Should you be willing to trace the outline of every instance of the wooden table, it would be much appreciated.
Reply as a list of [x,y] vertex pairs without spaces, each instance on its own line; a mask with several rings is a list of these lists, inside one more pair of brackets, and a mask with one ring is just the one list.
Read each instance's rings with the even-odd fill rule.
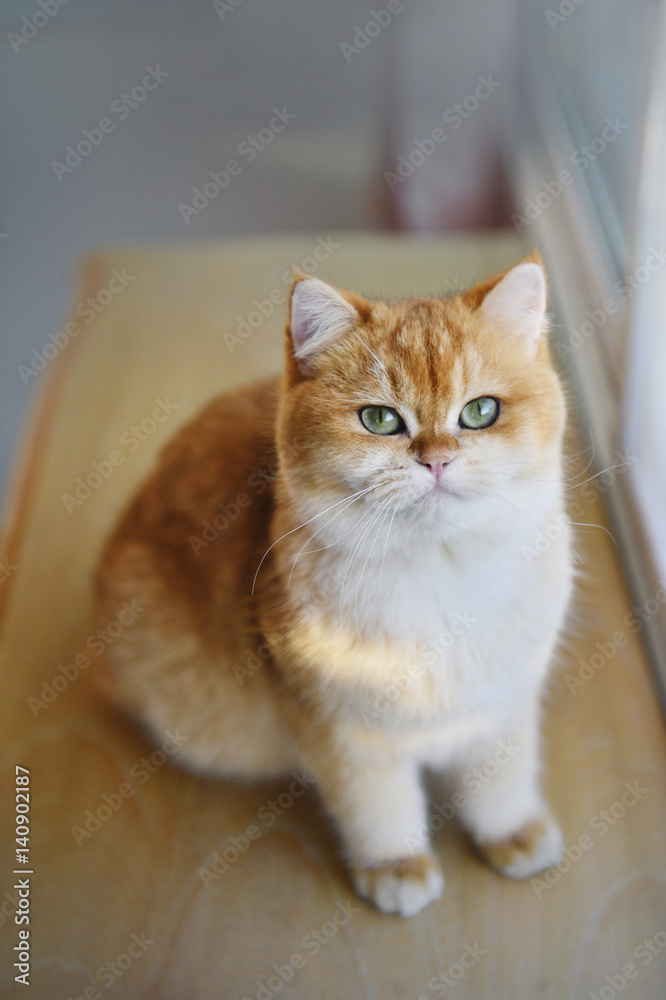
[[[92,633],[90,576],[105,534],[165,440],[212,395],[281,367],[287,269],[293,264],[373,297],[444,293],[508,266],[526,252],[514,235],[500,234],[422,242],[400,237],[319,234],[153,249],[122,248],[92,254],[83,261],[72,303],[72,322],[42,374],[31,423],[21,444],[7,499],[4,561],[0,575],[2,711],[0,915],[0,981],[9,997],[152,997],[168,1000],[266,998],[483,998],[555,1000],[615,995],[656,1000],[666,993],[666,745],[652,678],[614,547],[604,530],[581,528],[575,543],[583,562],[576,607],[546,703],[546,787],[563,826],[570,859],[538,883],[501,879],[481,864],[453,821],[435,839],[448,878],[442,899],[411,920],[380,915],[356,899],[337,858],[334,836],[311,789],[299,797],[285,795],[285,781],[242,788],[193,776],[169,765],[169,748],[159,752],[97,696],[90,680],[107,636]],[[30,988],[12,982],[19,928],[15,923],[14,766],[30,769]],[[605,523],[601,493],[573,489],[576,521]]]

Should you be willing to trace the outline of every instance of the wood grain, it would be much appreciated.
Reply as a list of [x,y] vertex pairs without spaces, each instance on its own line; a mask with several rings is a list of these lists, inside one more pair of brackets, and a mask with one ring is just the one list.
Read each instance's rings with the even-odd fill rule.
[[[212,395],[280,368],[285,305],[264,319],[271,293],[287,292],[283,274],[292,264],[306,268],[318,244],[317,275],[372,296],[442,293],[504,268],[525,253],[513,235],[426,241],[341,234],[328,243],[308,234],[194,247],[108,250],[86,257],[71,311],[106,287],[114,270],[133,276],[89,324],[78,315],[80,330],[41,376],[41,394],[17,461],[6,506],[5,551],[14,570],[0,585],[2,716],[0,915],[0,984],[6,996],[50,998],[109,996],[199,1000],[255,998],[477,998],[558,1000],[599,994],[630,963],[636,968],[620,994],[652,1000],[663,996],[666,984],[666,746],[650,668],[632,619],[617,552],[604,530],[581,528],[576,539],[582,568],[576,606],[545,707],[546,783],[568,845],[590,842],[540,884],[502,879],[482,865],[453,821],[434,837],[448,879],[442,899],[411,920],[382,916],[356,899],[337,857],[335,836],[311,788],[298,798],[286,792],[291,780],[242,788],[190,775],[173,767],[135,728],[96,697],[91,679],[97,657],[91,645],[90,574],[105,535],[122,505],[150,467],[159,446]],[[14,984],[13,841],[14,765],[31,768],[31,988]],[[61,498],[116,450],[123,459],[71,514]],[[605,523],[602,494],[573,490],[576,521]],[[259,318],[257,329],[230,352],[224,336]],[[149,424],[157,400],[169,399],[175,410],[163,423]],[[61,672],[79,653],[91,663],[70,680]],[[84,829],[88,810],[103,817],[94,833]],[[627,783],[635,788],[635,804],[621,804]],[[227,869],[214,872],[214,857],[225,852]],[[40,702],[58,677],[53,703]],[[135,448],[133,427],[147,421]],[[591,679],[570,690],[580,671]],[[584,455],[570,466],[571,474],[585,466]]]

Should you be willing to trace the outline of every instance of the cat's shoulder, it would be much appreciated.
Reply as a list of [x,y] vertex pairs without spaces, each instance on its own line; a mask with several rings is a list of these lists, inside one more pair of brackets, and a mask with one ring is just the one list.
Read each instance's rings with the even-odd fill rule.
[[167,445],[162,454],[166,458],[188,448],[193,448],[198,452],[211,447],[216,452],[241,444],[244,448],[250,438],[254,441],[264,440],[272,444],[275,436],[275,423],[279,398],[280,377],[274,376],[244,386],[216,397],[194,416]]

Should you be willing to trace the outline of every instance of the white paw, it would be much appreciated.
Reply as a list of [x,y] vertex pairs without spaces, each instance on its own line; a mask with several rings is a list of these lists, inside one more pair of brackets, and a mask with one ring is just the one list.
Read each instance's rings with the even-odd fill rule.
[[433,856],[425,853],[391,863],[370,867],[353,869],[351,874],[354,885],[359,895],[371,902],[383,913],[397,913],[404,917],[412,916],[419,912],[427,905],[440,897],[444,886],[444,878]]
[[480,848],[489,863],[503,875],[514,878],[527,878],[557,863],[561,858],[564,847],[563,837],[558,825],[548,812],[528,823],[513,835],[501,841],[481,843]]

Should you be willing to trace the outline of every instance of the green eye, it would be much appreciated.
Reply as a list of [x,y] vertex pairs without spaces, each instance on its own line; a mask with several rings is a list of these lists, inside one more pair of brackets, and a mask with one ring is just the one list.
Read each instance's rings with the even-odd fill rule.
[[395,434],[403,430],[405,425],[399,414],[394,410],[390,408],[382,406],[368,406],[359,411],[359,415],[362,423],[372,434],[387,435]]
[[499,414],[499,401],[492,397],[480,397],[467,403],[460,414],[459,425],[472,429],[481,429],[490,426],[497,418]]

